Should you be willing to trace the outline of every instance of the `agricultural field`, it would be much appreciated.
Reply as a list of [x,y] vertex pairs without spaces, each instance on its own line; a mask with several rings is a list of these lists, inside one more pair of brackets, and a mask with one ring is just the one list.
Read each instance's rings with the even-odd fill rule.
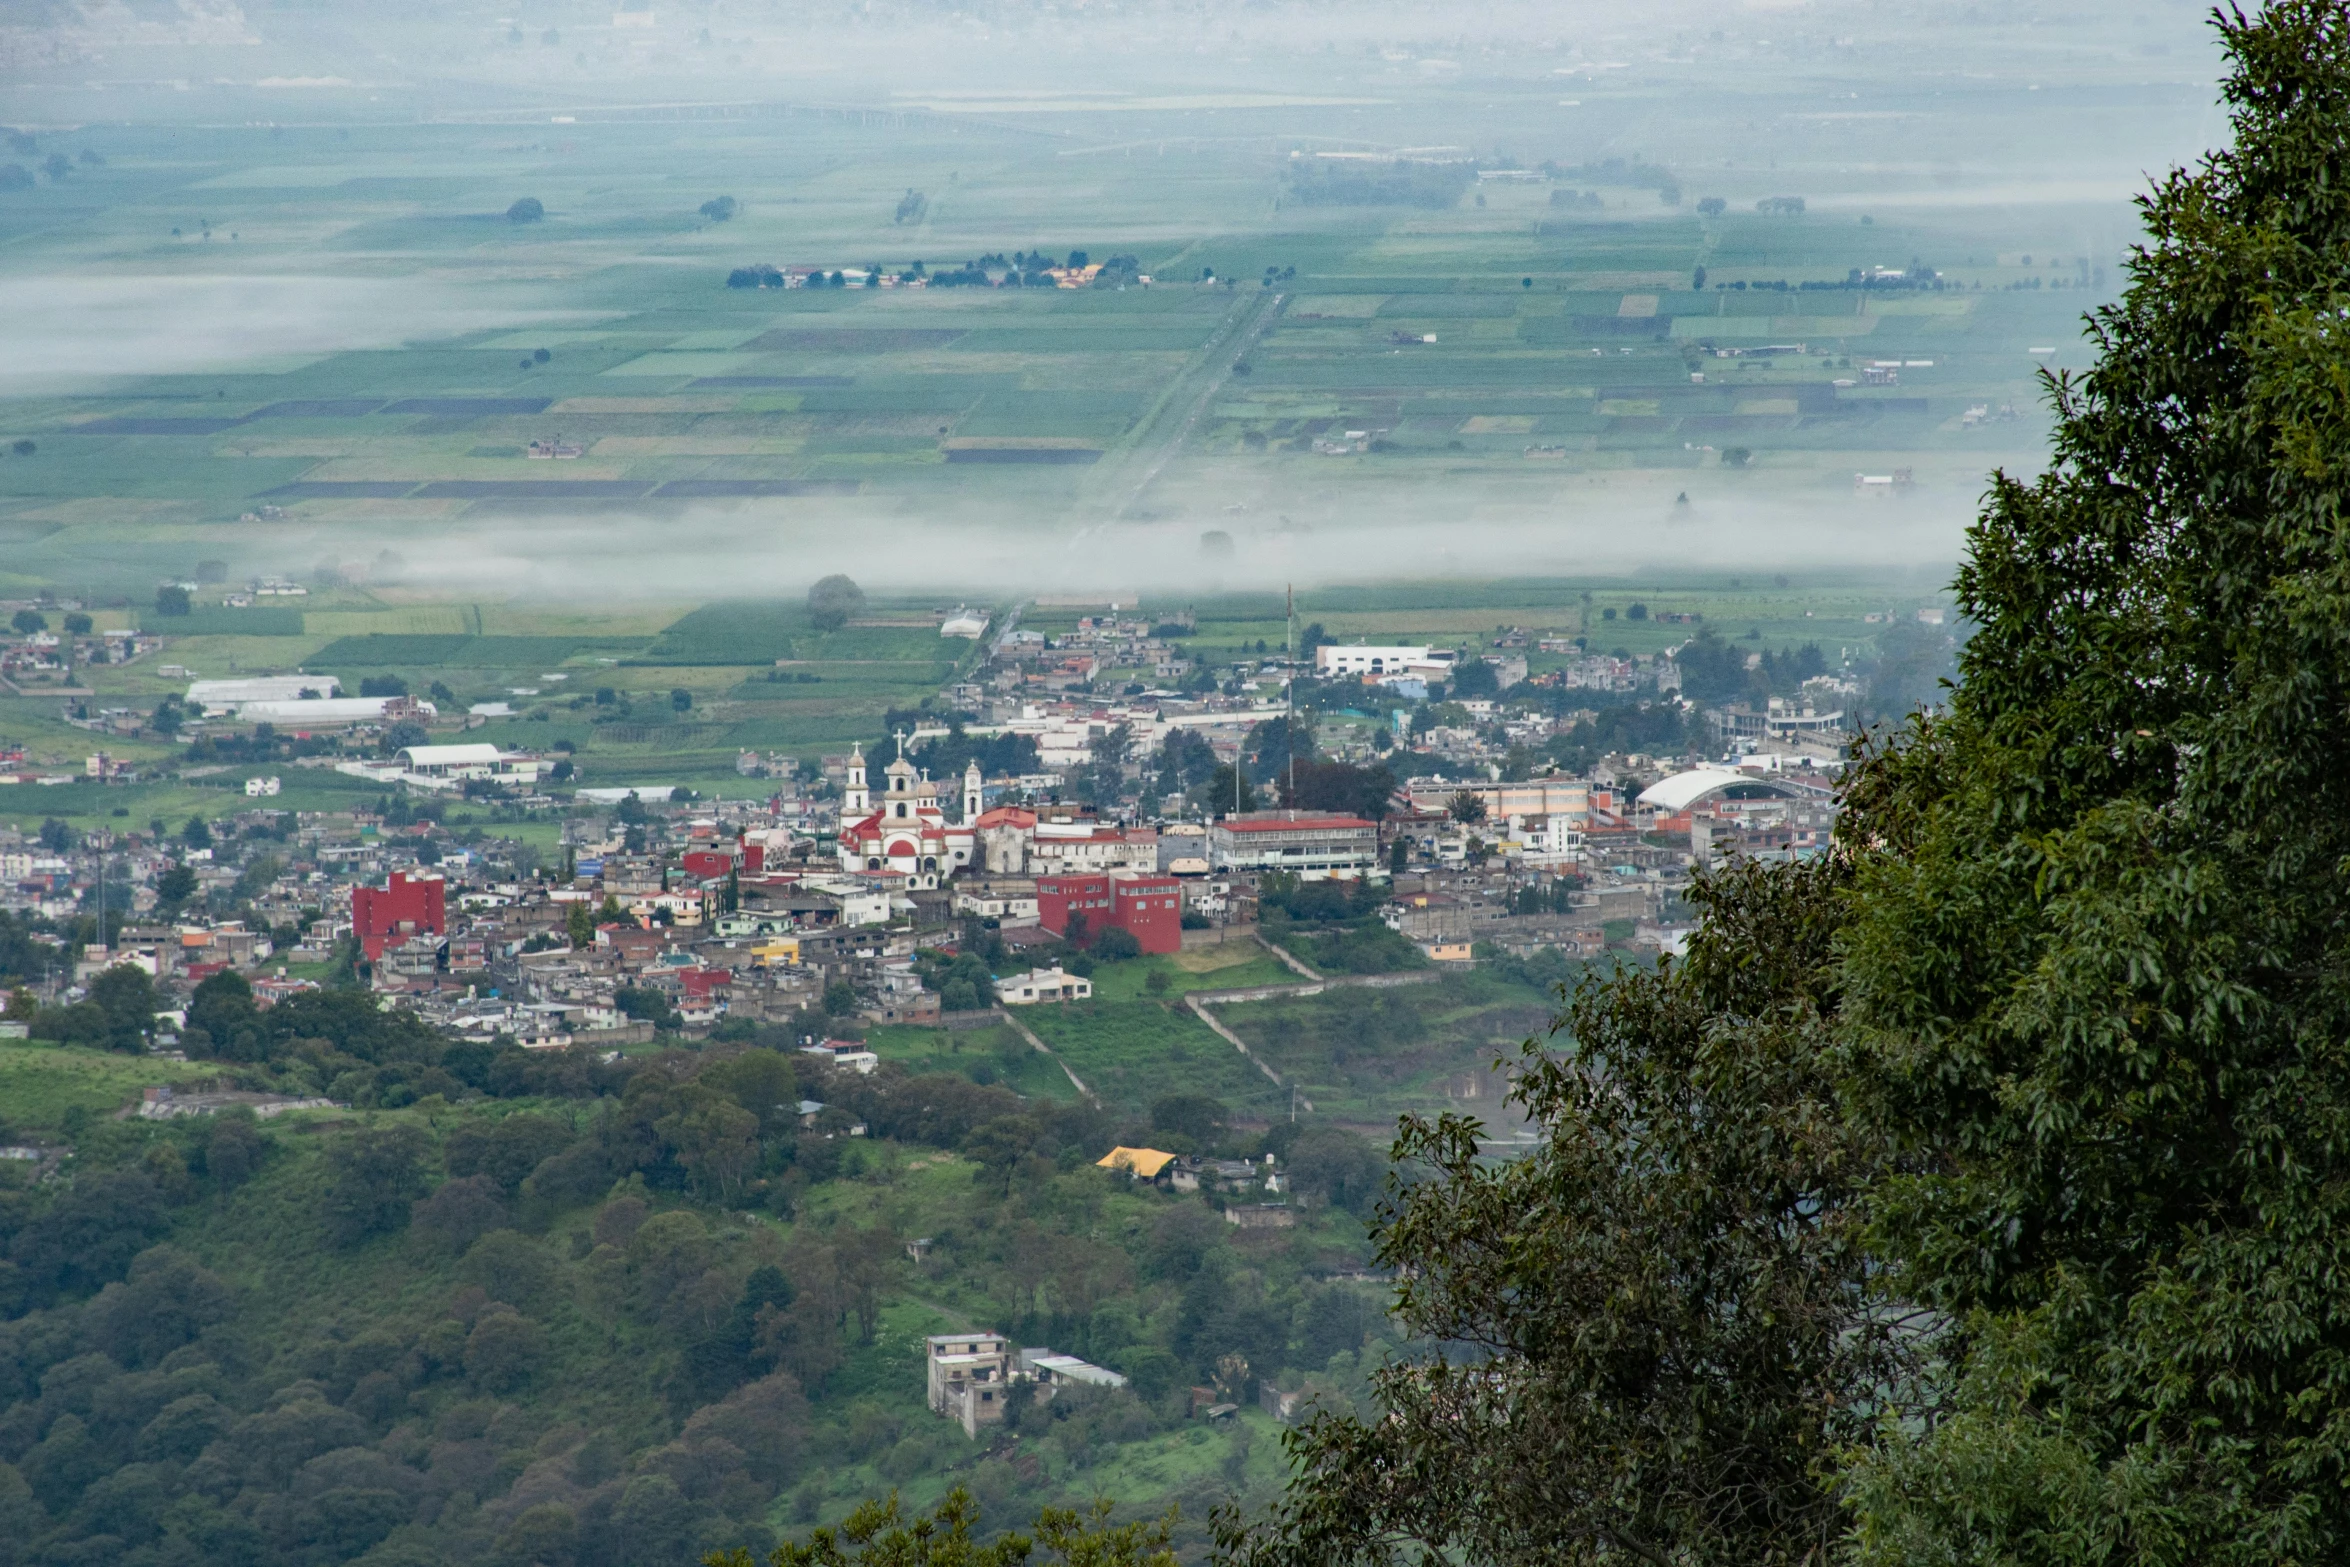
[[[1017,114],[990,103],[878,115],[782,102],[738,118],[632,110],[547,117],[460,101],[418,124],[327,93],[309,121],[127,117],[101,88],[71,103],[89,156],[71,177],[0,192],[0,286],[52,302],[0,384],[0,596],[43,588],[135,603],[199,563],[416,593],[490,617],[514,602],[694,604],[800,586],[829,569],[954,599],[1054,583],[1150,588],[1490,575],[1494,549],[1540,573],[1707,562],[1945,561],[1991,467],[2036,468],[2045,426],[2038,372],[2086,362],[2079,316],[2110,292],[2134,222],[2124,200],[2023,195],[1999,173],[2051,134],[2169,90],[2122,75],[2034,101],[1963,173],[1852,165],[1791,82],[1682,114],[1682,90],[1651,69],[1575,90],[1504,69],[1471,91],[1371,64],[1369,95]],[[1131,263],[1106,287],[728,287],[745,267],[936,277],[984,258],[988,276],[1073,255]],[[185,631],[297,640],[322,629],[308,611],[201,607]],[[654,656],[767,663],[790,634],[724,638],[704,627]],[[1437,150],[1392,181],[1321,154],[1335,129],[1362,145]],[[1739,115],[1774,117],[1783,164],[1720,156]],[[1948,106],[1882,132],[1923,165]],[[134,306],[154,325],[126,340],[104,312]],[[1902,472],[1894,493],[1856,492],[1854,475]],[[579,624],[572,657],[622,634]],[[1801,209],[1760,211],[1795,187]]]
[[[975,655],[925,618],[967,604],[1059,632],[1088,611],[1036,597],[1111,597],[1199,617],[1192,652],[1220,664],[1282,643],[1284,587],[1327,636],[1461,645],[1514,628],[1649,655],[1703,624],[1734,640],[1862,658],[1886,625],[1936,603],[1988,473],[2042,462],[2042,370],[2085,363],[2079,316],[2112,291],[2134,222],[2110,156],[2081,165],[2090,198],[2013,182],[2049,139],[2171,94],[2174,70],[2083,64],[2081,83],[1967,124],[1975,150],[1955,173],[1937,138],[1961,109],[1818,111],[1794,82],[1705,74],[1726,96],[1689,100],[1681,66],[1649,62],[1602,81],[1571,59],[1412,74],[1376,52],[1326,67],[1350,92],[1017,106],[1013,99],[908,99],[885,114],[790,99],[716,117],[681,107],[530,112],[472,90],[419,117],[325,86],[300,124],[229,84],[197,120],[126,109],[105,87],[39,89],[76,138],[74,172],[0,193],[0,289],[39,303],[0,378],[0,598],[50,594],[171,638],[161,658],[85,673],[93,707],[150,711],[180,679],[282,670],[402,681],[503,746],[575,752],[582,781],[755,792],[732,768],[744,748],[812,759],[940,691]],[[1073,253],[1132,262],[1121,287],[728,287],[744,267],[938,276],[982,259],[991,282]],[[79,787],[0,805],[0,818],[178,817],[243,784],[236,768],[87,797]],[[0,691],[0,735],[66,765],[101,747],[138,767],[171,747],[64,731],[54,698]],[[820,634],[801,607],[808,583],[835,569],[857,577],[879,622]],[[355,783],[315,768],[281,778],[287,804],[348,803]],[[1860,115],[1893,162],[1853,164],[1834,115]],[[274,574],[308,594],[233,608],[231,593]],[[191,615],[157,617],[157,583],[197,581]],[[1740,142],[1767,122],[1777,152],[1758,166]]]

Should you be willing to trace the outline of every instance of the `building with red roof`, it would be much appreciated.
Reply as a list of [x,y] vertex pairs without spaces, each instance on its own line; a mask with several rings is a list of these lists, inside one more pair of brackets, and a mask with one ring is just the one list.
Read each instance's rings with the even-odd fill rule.
[[851,753],[838,840],[840,867],[847,872],[897,872],[908,890],[934,888],[945,878],[974,862],[982,778],[975,760],[965,773],[961,821],[949,823],[937,799],[937,785],[901,755],[885,769],[885,790],[877,802],[868,791],[865,760],[859,747]]
[[1342,877],[1378,877],[1382,874],[1377,823],[1357,817],[1312,811],[1273,810],[1233,814],[1212,826],[1209,836],[1210,860],[1216,870],[1289,873],[1306,882]]

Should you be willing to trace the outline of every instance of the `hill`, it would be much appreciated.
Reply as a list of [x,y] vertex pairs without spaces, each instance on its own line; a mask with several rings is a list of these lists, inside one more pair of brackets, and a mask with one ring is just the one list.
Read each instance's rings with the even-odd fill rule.
[[[1331,1127],[1235,1137],[1189,1102],[1201,1150],[1292,1152],[1306,1205],[1295,1229],[1237,1230],[1210,1199],[1138,1187],[1091,1164],[1110,1143],[1185,1136],[891,1061],[872,1077],[826,1076],[770,1049],[673,1050],[611,1061],[494,1051],[321,1011],[252,1065],[172,1067],[182,1087],[326,1085],[365,1108],[255,1118],[249,1109],[155,1121],[111,1113],[156,1065],[84,1049],[0,1045],[9,1142],[42,1152],[0,1177],[0,1562],[612,1564],[683,1560],[845,1514],[859,1498],[900,1486],[916,1504],[968,1485],[995,1526],[1022,1523],[1042,1504],[1108,1494],[1138,1512],[1181,1503],[1185,1555],[1202,1547],[1208,1504],[1276,1480],[1274,1427],[1249,1401],[1260,1381],[1347,1395],[1386,1320],[1371,1290],[1337,1280],[1365,1264],[1359,1181],[1368,1146]],[[986,1326],[1121,1370],[1129,1388],[1025,1406],[977,1442],[923,1407],[923,1334]],[[1249,1407],[1215,1426],[1190,1418],[1194,1384]],[[802,1095],[828,1102],[803,1125]]]

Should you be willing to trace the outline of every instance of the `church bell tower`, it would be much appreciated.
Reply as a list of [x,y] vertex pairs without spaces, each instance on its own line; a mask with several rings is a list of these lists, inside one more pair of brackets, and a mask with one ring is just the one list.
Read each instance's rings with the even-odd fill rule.
[[843,821],[864,817],[871,811],[865,760],[859,744],[853,746],[848,766],[842,813]]

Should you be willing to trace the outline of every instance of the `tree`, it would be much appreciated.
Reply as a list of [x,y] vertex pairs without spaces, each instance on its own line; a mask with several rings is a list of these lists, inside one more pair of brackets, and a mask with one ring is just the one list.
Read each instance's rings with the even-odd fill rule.
[[1726,199],[1719,197],[1709,196],[1701,198],[1696,204],[1696,210],[1702,217],[1713,218],[1723,215],[1727,206]]
[[423,1162],[429,1146],[422,1132],[409,1125],[357,1133],[330,1145],[327,1156],[329,1174],[321,1205],[333,1240],[347,1247],[399,1227],[408,1217],[411,1203],[423,1192]]
[[1447,805],[1447,813],[1455,822],[1465,825],[1481,823],[1487,819],[1488,813],[1483,797],[1473,791],[1464,789],[1453,795]]
[[158,614],[167,617],[181,617],[191,614],[191,599],[188,589],[178,584],[166,584],[158,587],[155,597],[155,609]]
[[865,594],[847,575],[835,574],[820,579],[811,589],[808,596],[808,607],[811,620],[818,630],[828,632],[842,629],[853,614],[865,605]]
[[683,688],[675,688],[670,692],[669,701],[672,709],[681,714],[690,711],[693,705],[693,696],[690,690]]
[[1298,808],[1333,811],[1378,821],[1390,813],[1396,781],[1392,772],[1383,762],[1360,768],[1340,761],[1301,761],[1296,771],[1294,796],[1286,802]]
[[[1871,1290],[1853,1192],[1876,1167],[1872,1146],[1839,1119],[1819,1026],[1845,868],[1819,863],[1773,871],[1747,866],[1695,889],[1706,917],[1687,964],[1587,981],[1569,1007],[1573,1052],[1524,1047],[1512,1096],[1547,1134],[1525,1158],[1489,1162],[1473,1119],[1406,1120],[1394,1153],[1423,1177],[1391,1192],[1375,1223],[1381,1260],[1398,1271],[1398,1323],[1441,1349],[1376,1374],[1376,1415],[1319,1415],[1292,1443],[1299,1477],[1271,1516],[1253,1529],[1229,1514],[1219,1526],[1226,1559],[1250,1567],[1395,1559],[1404,1546],[1439,1557],[1498,1562],[1817,1562],[1829,1559],[1845,1524],[1830,1464],[1841,1447],[1870,1437],[1886,1395],[1904,1390],[1913,1371]],[[1290,1159],[1301,1192],[1339,1159],[1299,1138]]]
[[128,963],[111,966],[89,982],[89,999],[105,1014],[108,1048],[131,1052],[144,1051],[154,1028],[154,1016],[161,1003],[151,977],[144,970]]
[[2305,194],[2331,177],[2350,126],[2350,12],[2336,0],[2280,0],[2252,18],[2219,12],[2234,144],[2156,185],[2122,299],[2092,316],[2095,368],[2053,383],[2053,461],[2035,481],[1997,476],[1957,580],[1959,608],[1976,625],[1942,715],[1917,721],[1862,770],[1846,822],[1857,865],[1846,967],[1853,1102],[1868,1125],[1917,1152],[1874,1204],[1895,1282],[1948,1316],[1949,1403],[1942,1417],[1860,1467],[1856,1495],[1864,1559],[1917,1561],[2028,1543],[2045,1561],[2127,1557],[2219,1563],[2337,1559],[2350,1552],[2350,1505],[2338,1484],[2350,1392],[2334,1373],[2350,1344],[2338,1280],[2350,1195],[2338,1180],[2337,1129],[2350,1119],[2350,1002],[2336,979],[2350,892],[2337,875],[2350,829],[2321,803],[2339,790],[2350,741],[2328,722],[2350,685],[2337,511],[2350,409],[2335,385],[2333,330],[2350,205]]
[[1253,784],[1248,782],[1244,773],[1236,780],[1236,767],[1232,764],[1219,764],[1201,792],[1201,803],[1208,810],[1218,814],[1243,813],[1259,809],[1259,797]]
[[1189,1094],[1162,1097],[1152,1104],[1150,1114],[1154,1131],[1176,1134],[1190,1139],[1196,1149],[1211,1146],[1220,1141],[1230,1121],[1230,1110],[1221,1101],[1209,1096]]
[[64,616],[62,622],[63,630],[70,635],[80,636],[91,633],[95,624],[94,620],[90,615],[80,612],[71,612]]
[[1133,959],[1142,956],[1142,949],[1138,940],[1130,931],[1118,926],[1112,926],[1099,931],[1088,948],[1098,961],[1111,962]]
[[1732,699],[1744,693],[1748,684],[1744,655],[1708,627],[1674,652],[1673,659],[1680,674],[1683,694],[1696,702],[1718,702]]
[[546,1332],[537,1322],[514,1311],[487,1312],[476,1322],[466,1340],[463,1355],[464,1369],[479,1387],[490,1393],[512,1393],[532,1379],[546,1355]]
[[224,970],[206,978],[195,989],[187,1015],[186,1045],[191,1056],[209,1055],[234,1061],[259,1061],[267,1054],[262,1020],[249,984],[233,970]]
[[27,608],[16,611],[11,620],[12,628],[21,635],[30,636],[48,629],[48,620],[36,610]]
[[500,1183],[488,1174],[467,1174],[443,1183],[433,1194],[412,1204],[410,1228],[411,1235],[451,1256],[461,1255],[486,1233],[506,1226],[510,1220]]
[[[836,1530],[817,1529],[805,1543],[784,1542],[767,1559],[767,1567],[1021,1567],[1041,1542],[1057,1567],[1177,1567],[1170,1544],[1176,1515],[1111,1527],[1112,1504],[1104,1498],[1083,1515],[1072,1509],[1046,1508],[1037,1516],[1035,1539],[1010,1532],[983,1546],[973,1538],[982,1513],[968,1490],[957,1485],[930,1514],[904,1517],[895,1491],[885,1500],[866,1500]],[[703,1567],[757,1567],[749,1551],[740,1548],[703,1557]]]
[[509,222],[518,225],[535,223],[544,220],[546,210],[540,200],[534,197],[523,197],[511,204],[505,215]]
[[158,907],[167,917],[182,908],[197,892],[200,884],[195,871],[182,861],[173,860],[167,869],[156,876],[153,886],[157,895]]
[[1491,1349],[1472,1377],[1402,1368],[1380,1381],[1383,1418],[1309,1433],[1305,1482],[1264,1531],[1231,1530],[1234,1552],[1265,1561],[1327,1560],[1433,1535],[1465,1558],[1925,1562],[2322,1562],[2350,1554],[2350,1387],[2337,1373],[2350,1344],[2339,1284],[2350,1191],[2335,1175],[2350,1108],[2350,993],[2342,984],[2350,825],[2335,809],[2350,742],[2330,720],[2350,689],[2349,604],[2337,532],[2350,430],[2334,332],[2350,213],[2332,172],[2350,132],[2350,9],[2338,0],[2280,0],[2253,18],[2220,13],[2234,145],[2157,185],[2123,299],[2091,316],[2095,368],[2052,381],[2054,460],[2033,480],[1996,475],[1955,586],[1974,633],[1943,705],[1862,749],[1830,859],[1701,883],[1706,919],[1688,960],[1578,996],[1575,1055],[1521,1079],[1550,1135],[1534,1159],[1478,1174],[1458,1133],[1406,1132],[1427,1167],[1384,1232],[1414,1332]]
[[209,848],[214,841],[208,824],[200,815],[191,815],[184,824],[180,835],[182,840],[188,847],[198,849]]
[[702,203],[698,211],[708,220],[721,223],[728,221],[735,215],[739,207],[734,197],[721,196]]

